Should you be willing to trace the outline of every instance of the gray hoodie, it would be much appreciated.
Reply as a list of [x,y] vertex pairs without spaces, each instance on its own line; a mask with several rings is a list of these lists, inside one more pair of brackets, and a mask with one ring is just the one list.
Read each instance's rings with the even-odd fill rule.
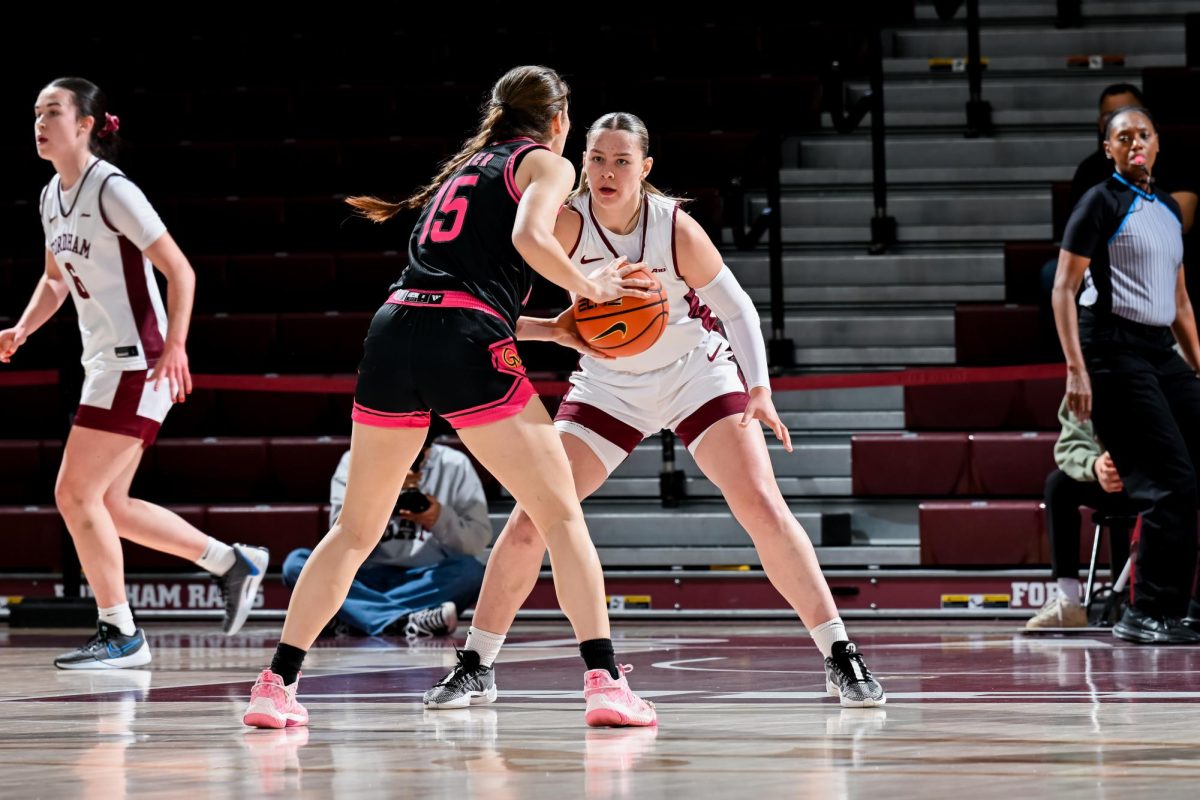
[[[492,531],[484,492],[478,476],[466,455],[446,446],[433,444],[423,463],[418,487],[422,492],[437,499],[442,505],[441,512],[431,531],[398,516],[392,517],[380,543],[368,558],[365,567],[381,566],[412,567],[428,566],[442,561],[449,557],[480,554],[492,540]],[[331,525],[340,512],[344,502],[350,455],[348,451],[342,458],[331,481]]]

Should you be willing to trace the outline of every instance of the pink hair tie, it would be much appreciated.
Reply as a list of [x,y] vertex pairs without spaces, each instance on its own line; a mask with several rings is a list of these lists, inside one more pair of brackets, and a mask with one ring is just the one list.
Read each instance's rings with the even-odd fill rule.
[[102,130],[97,134],[98,138],[104,138],[113,133],[119,130],[120,124],[119,117],[106,112],[106,122]]

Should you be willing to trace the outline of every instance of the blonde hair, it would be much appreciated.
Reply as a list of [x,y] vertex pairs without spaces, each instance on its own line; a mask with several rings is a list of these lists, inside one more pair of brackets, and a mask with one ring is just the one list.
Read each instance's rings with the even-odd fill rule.
[[358,196],[347,198],[346,202],[363,216],[376,222],[383,222],[405,209],[421,208],[435,195],[443,183],[492,141],[526,137],[545,142],[552,120],[567,108],[570,88],[554,70],[541,66],[520,66],[512,69],[499,79],[493,87],[490,96],[481,109],[482,117],[476,133],[465,141],[457,153],[443,163],[437,175],[427,184],[399,203],[392,203],[374,197]]
[[[588,129],[587,140],[589,148],[596,136],[605,130],[622,131],[632,134],[638,141],[643,159],[649,157],[649,135],[645,123],[636,115],[626,112],[611,112],[597,119]],[[641,182],[641,188],[646,194],[655,195],[674,202],[683,203],[685,199],[668,195],[643,178]],[[589,190],[586,168],[580,170],[579,182],[568,198],[568,202],[581,196]]]

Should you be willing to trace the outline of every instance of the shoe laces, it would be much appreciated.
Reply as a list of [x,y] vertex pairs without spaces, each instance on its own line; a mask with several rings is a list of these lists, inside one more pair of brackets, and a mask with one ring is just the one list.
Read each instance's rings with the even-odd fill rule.
[[437,685],[451,687],[466,681],[470,677],[470,673],[483,666],[469,667],[465,664],[467,650],[456,649],[456,654],[459,661],[452,671],[445,676]]
[[406,627],[410,630],[415,630],[432,632],[435,628],[444,626],[444,620],[441,607],[439,607],[425,609],[415,612],[410,616]]
[[104,625],[98,626],[96,631],[85,644],[83,649],[89,649],[99,644],[107,642],[110,637],[107,629]]
[[230,571],[220,576],[213,576],[219,588],[221,594],[223,607],[227,613],[231,610],[232,600],[232,596],[230,592],[229,584],[227,579],[229,574],[236,566],[235,562],[235,567],[230,569]]
[[857,665],[858,669],[857,674],[861,674],[862,678],[858,678],[854,669],[847,670],[843,669],[842,671],[848,674],[856,681],[866,682],[872,679],[872,674],[867,666],[861,653],[853,643],[851,643],[840,655],[833,658],[835,663],[841,660],[848,663],[852,662]]

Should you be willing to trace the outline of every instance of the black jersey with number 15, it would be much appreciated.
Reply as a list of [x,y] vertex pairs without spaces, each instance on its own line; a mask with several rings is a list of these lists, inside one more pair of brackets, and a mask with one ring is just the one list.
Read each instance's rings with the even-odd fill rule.
[[515,174],[522,158],[534,149],[547,149],[529,138],[519,138],[486,146],[445,181],[431,201],[425,206],[409,240],[409,263],[392,289],[417,290],[433,293],[421,301],[436,306],[437,291],[461,291],[469,293],[501,314],[513,327],[532,286],[533,273],[511,242],[520,192],[516,184]]

